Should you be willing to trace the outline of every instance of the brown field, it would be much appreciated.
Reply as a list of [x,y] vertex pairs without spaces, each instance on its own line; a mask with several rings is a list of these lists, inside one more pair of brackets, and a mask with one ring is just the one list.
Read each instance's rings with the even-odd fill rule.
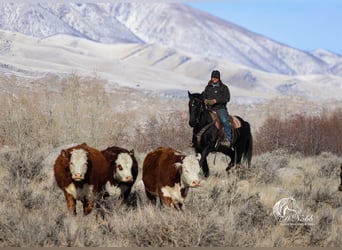
[[[255,139],[252,166],[249,170],[244,165],[228,174],[224,171],[228,160],[223,154],[210,155],[208,160],[211,171],[209,178],[203,180],[199,188],[191,189],[185,202],[183,213],[164,207],[154,207],[146,200],[141,179],[141,167],[144,158],[149,151],[159,146],[169,146],[188,153],[193,151],[187,146],[191,140],[191,130],[188,123],[187,99],[162,98],[127,88],[118,88],[110,92],[106,91],[103,80],[96,78],[82,79],[75,74],[64,78],[51,75],[38,79],[24,81],[13,76],[0,78],[1,93],[0,100],[0,178],[2,185],[0,193],[0,247],[102,246],[107,247],[132,247],[191,246],[212,247],[247,246],[264,247],[323,246],[338,247],[342,245],[342,192],[338,191],[340,168],[342,158],[340,138],[330,131],[341,131],[342,123],[340,117],[341,101],[314,102],[298,98],[281,98],[260,104],[246,105],[234,104],[234,97],[229,105],[230,112],[241,116],[250,122]],[[53,179],[53,164],[61,149],[82,142],[99,149],[114,145],[135,150],[140,172],[134,186],[129,206],[121,206],[115,198],[111,198],[111,209],[107,209],[105,219],[96,218],[96,211],[85,217],[80,213],[75,218],[68,215],[64,198]],[[273,214],[273,207],[281,198],[294,197],[301,210],[299,214],[310,218],[309,223],[279,223]],[[303,131],[321,131],[320,149],[305,140],[291,141],[291,147],[287,147],[289,134],[283,133],[288,128],[296,138],[302,138]],[[291,124],[296,124],[296,129],[313,118],[318,127],[295,130]],[[266,142],[263,135],[271,133],[276,125],[280,136]],[[294,123],[293,117],[301,117],[304,123]],[[329,122],[317,122],[316,117],[324,117]],[[269,125],[269,120],[276,121],[274,126]],[[273,144],[275,139],[284,143]],[[306,146],[302,150],[296,143]]]

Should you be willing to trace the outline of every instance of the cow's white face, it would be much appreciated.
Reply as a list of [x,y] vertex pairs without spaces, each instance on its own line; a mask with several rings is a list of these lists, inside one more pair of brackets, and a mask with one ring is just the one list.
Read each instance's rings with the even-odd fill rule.
[[125,182],[131,182],[133,181],[133,177],[131,172],[132,164],[133,166],[133,161],[131,157],[128,153],[120,153],[115,163],[116,163],[116,172],[114,178],[120,181]]
[[83,180],[87,171],[87,152],[83,149],[73,149],[71,153],[70,161],[69,165],[70,171],[72,175],[72,179],[76,181],[80,181]]
[[182,170],[182,181],[185,186],[195,187],[199,186],[200,182],[200,171],[201,171],[199,163],[200,155],[196,156],[192,155],[188,155],[183,159]]

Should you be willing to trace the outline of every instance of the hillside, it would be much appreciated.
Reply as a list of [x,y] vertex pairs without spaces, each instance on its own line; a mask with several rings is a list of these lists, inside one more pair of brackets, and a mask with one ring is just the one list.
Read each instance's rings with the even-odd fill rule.
[[[229,85],[234,102],[246,104],[268,100],[281,96],[294,96],[318,101],[327,100],[340,100],[342,93],[342,84],[341,77],[330,75],[306,75],[290,76],[259,71],[226,61],[214,59],[210,59],[193,54],[183,53],[174,49],[167,48],[157,45],[133,44],[135,43],[104,44],[77,37],[62,35],[58,35],[43,39],[39,39],[12,32],[2,31],[0,35],[1,50],[0,65],[0,70],[5,75],[17,75],[23,78],[27,78],[26,82],[35,77],[43,77],[50,74],[55,74],[61,77],[74,73],[87,77],[96,75],[104,79],[107,91],[111,91],[118,87],[129,87],[140,90],[144,93],[152,93],[161,95],[186,98],[188,90],[192,92],[202,92],[212,68],[219,68],[222,72],[222,80]],[[16,83],[22,86],[25,83]]]
[[169,48],[173,48],[180,51],[220,60],[227,60],[232,63],[239,64],[255,69],[269,72],[289,75],[306,74],[335,74],[341,76],[341,72],[334,66],[341,61],[341,56],[335,55],[336,59],[328,62],[315,53],[300,50],[285,45],[231,23],[194,9],[182,3],[127,3],[84,3],[80,4],[74,3],[65,4],[61,3],[49,4],[45,3],[29,4],[0,3],[0,29],[20,33],[39,38],[45,38],[59,34],[71,35],[106,44],[121,43],[156,44]]

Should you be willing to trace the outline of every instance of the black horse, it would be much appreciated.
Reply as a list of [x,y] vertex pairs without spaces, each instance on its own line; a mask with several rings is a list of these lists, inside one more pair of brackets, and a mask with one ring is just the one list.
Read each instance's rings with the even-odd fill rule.
[[196,152],[201,154],[200,166],[201,166],[205,177],[209,177],[209,170],[207,160],[208,154],[212,152],[221,152],[230,157],[230,161],[225,171],[227,171],[234,166],[240,164],[242,160],[246,162],[249,168],[250,167],[252,156],[253,143],[251,131],[249,123],[241,118],[242,117],[235,116],[241,125],[240,128],[232,129],[233,139],[232,146],[229,148],[222,146],[218,143],[219,134],[223,132],[217,128],[213,119],[212,112],[206,108],[201,94],[197,93],[191,94],[188,90],[189,102],[189,124],[193,129],[193,137],[192,141]]

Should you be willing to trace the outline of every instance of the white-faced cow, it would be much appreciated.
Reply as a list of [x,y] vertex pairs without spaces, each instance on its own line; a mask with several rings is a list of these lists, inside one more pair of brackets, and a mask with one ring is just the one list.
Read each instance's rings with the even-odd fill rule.
[[54,165],[54,174],[57,184],[62,190],[65,196],[68,210],[69,210],[70,214],[76,215],[76,205],[77,199],[83,203],[83,209],[84,215],[88,214],[94,209],[96,195],[103,190],[107,181],[110,176],[110,169],[106,160],[100,151],[99,151],[89,146],[85,143],[76,146],[61,150],[61,152],[57,158]]
[[160,147],[147,154],[143,163],[142,178],[145,188],[145,192],[147,196],[155,205],[158,196],[161,202],[161,203],[171,207],[182,209],[183,203],[188,193],[189,187],[198,187],[200,184],[200,180],[199,176],[200,172],[200,167],[199,163],[200,155],[186,155],[174,149],[166,147]]
[[123,199],[123,202],[126,202],[131,192],[132,187],[137,177],[138,173],[138,164],[136,159],[134,155],[134,150],[129,151],[126,149],[119,147],[113,146],[101,151],[104,156],[109,164],[113,178],[110,187],[108,184],[106,187],[107,192],[111,195],[119,195],[119,197]]

